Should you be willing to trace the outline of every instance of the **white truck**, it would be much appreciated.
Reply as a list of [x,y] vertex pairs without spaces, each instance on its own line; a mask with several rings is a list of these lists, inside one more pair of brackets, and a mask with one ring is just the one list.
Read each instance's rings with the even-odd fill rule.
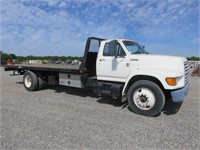
[[50,64],[26,65],[21,64],[5,65],[5,71],[14,70],[24,75],[23,80],[25,88],[29,91],[34,91],[42,89],[46,83],[56,85],[61,85],[79,88],[85,88],[89,87],[93,89],[93,91],[99,95],[109,95],[115,98],[119,98],[123,101],[128,100],[128,103],[133,112],[148,116],[154,116],[161,112],[164,106],[168,101],[168,96],[169,94],[173,102],[183,102],[189,90],[189,84],[188,80],[189,76],[189,67],[186,58],[182,57],[158,55],[150,54],[145,51],[143,46],[133,40],[125,39],[107,40],[94,37],[87,38],[83,60],[81,66],[67,65],[54,65]]

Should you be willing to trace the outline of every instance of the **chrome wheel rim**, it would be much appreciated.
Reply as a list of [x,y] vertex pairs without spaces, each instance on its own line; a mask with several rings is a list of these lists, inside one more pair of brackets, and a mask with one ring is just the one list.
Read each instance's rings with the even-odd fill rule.
[[30,88],[32,83],[31,77],[28,75],[26,75],[25,80],[25,86],[28,88]]

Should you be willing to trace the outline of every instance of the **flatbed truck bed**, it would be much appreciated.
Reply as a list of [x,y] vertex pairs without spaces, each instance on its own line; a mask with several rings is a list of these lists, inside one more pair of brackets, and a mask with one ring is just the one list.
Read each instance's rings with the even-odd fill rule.
[[34,91],[42,89],[46,84],[55,85],[61,85],[82,88],[95,85],[95,86],[99,86],[98,85],[96,78],[96,61],[99,48],[100,44],[104,39],[97,38],[93,37],[91,37],[87,39],[87,41],[85,47],[84,55],[80,65],[64,64],[12,64],[8,64],[1,67],[4,67],[5,71],[13,71],[13,75],[15,75],[17,71],[19,75],[24,75],[23,80],[25,88],[29,91]]
[[81,70],[79,65],[65,64],[66,65],[58,64],[12,64],[10,65],[4,65],[5,71],[18,70],[30,70],[47,71],[59,72],[68,73],[82,73],[87,71],[83,69],[82,68]]
[[[82,62],[80,66],[78,65],[67,64],[63,65],[59,64],[19,64],[3,65],[2,67],[6,68],[5,69],[5,71],[17,71],[21,74],[25,73],[27,71],[39,72],[43,74],[48,74],[53,75],[51,74],[57,75],[60,73],[82,74],[88,74],[89,77],[94,76],[96,76],[96,61],[99,45],[100,47],[100,42],[104,40],[104,39],[93,37],[89,37],[91,38],[88,38],[86,43],[85,48],[84,54]],[[95,43],[98,46],[94,46]]]

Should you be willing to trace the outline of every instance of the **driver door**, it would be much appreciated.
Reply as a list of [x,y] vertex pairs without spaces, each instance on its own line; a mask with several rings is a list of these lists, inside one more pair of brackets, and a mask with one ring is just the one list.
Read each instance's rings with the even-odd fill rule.
[[121,46],[117,41],[110,41],[112,42],[105,43],[103,53],[99,55],[98,59],[97,60],[97,79],[100,80],[112,81],[121,82],[125,82],[130,72],[130,68],[129,59],[128,55],[127,55]]

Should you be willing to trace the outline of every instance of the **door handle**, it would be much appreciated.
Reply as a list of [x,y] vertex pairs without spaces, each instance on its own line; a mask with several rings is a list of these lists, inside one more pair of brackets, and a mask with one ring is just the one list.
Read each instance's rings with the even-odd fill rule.
[[105,59],[101,59],[98,61],[105,61]]

